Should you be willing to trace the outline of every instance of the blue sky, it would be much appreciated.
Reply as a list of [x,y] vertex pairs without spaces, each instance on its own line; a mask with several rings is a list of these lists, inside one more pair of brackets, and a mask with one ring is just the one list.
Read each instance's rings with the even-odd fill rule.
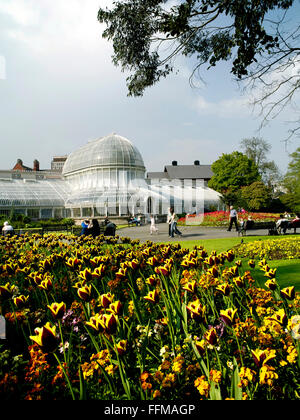
[[142,98],[127,98],[126,75],[111,63],[112,46],[100,37],[103,29],[97,21],[98,5],[111,4],[110,0],[70,0],[66,2],[51,0],[0,0],[0,135],[2,150],[0,157],[0,169],[11,169],[19,157],[30,167],[34,159],[39,159],[42,168],[49,168],[52,156],[67,154],[91,140],[115,132],[130,139],[138,148],[142,154],[148,171],[159,171],[173,160],[183,164],[191,164],[197,159],[204,164],[211,164],[223,153],[230,153],[234,150],[239,150],[239,143],[244,138],[259,136],[271,143],[272,149],[269,158],[275,160],[284,173],[289,161],[289,154],[299,146],[299,140],[295,139],[286,147],[284,141],[289,127],[286,122],[298,114],[292,109],[287,110],[263,129],[258,131],[261,121],[249,104],[251,93],[243,94],[229,72],[229,63],[222,63],[213,70],[201,72],[206,83],[192,89],[189,84],[190,62],[179,59],[177,63],[179,72],[146,91]]

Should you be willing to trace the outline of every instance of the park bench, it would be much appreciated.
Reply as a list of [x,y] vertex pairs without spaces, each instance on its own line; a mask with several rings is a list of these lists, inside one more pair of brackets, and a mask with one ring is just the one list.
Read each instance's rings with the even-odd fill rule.
[[239,231],[239,234],[242,234],[242,236],[245,236],[247,232],[247,231],[256,230],[267,230],[270,235],[272,231],[275,232],[276,230],[276,223],[274,222],[257,222],[250,220],[252,221],[246,220],[243,225]]
[[296,234],[297,227],[298,228],[300,228],[300,218],[299,220],[291,221],[288,223],[288,230],[294,229],[294,234]]

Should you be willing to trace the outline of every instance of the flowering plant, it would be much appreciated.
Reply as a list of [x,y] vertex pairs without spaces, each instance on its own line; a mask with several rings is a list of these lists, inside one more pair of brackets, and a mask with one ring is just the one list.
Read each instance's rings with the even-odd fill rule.
[[[208,254],[200,245],[191,250],[183,248],[178,244],[163,244],[116,239],[108,240],[101,236],[96,239],[62,235],[26,236],[0,239],[0,296],[1,310],[6,320],[9,333],[6,345],[12,355],[19,351],[24,368],[8,371],[0,381],[0,392],[4,398],[35,399],[155,399],[164,400],[188,398],[209,399],[298,399],[300,371],[299,326],[300,298],[293,285],[282,289],[276,272],[260,254],[236,258],[237,251]],[[260,288],[253,275],[258,266],[265,276],[265,288]],[[40,287],[44,279],[51,279],[51,287]],[[0,372],[2,360],[7,360],[0,348]]]

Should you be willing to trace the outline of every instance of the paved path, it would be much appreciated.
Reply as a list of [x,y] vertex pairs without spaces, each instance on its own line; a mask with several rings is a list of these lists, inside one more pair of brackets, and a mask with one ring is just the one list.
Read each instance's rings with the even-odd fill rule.
[[[156,242],[163,242],[172,241],[176,242],[188,240],[214,239],[238,237],[238,233],[234,230],[230,232],[227,232],[226,228],[207,227],[197,226],[179,226],[178,229],[182,232],[182,236],[175,235],[174,239],[168,236],[168,226],[165,222],[157,225],[159,232],[156,234],[150,235],[150,225],[144,225],[146,226],[122,228],[115,233],[121,237],[129,237],[132,239],[139,239],[143,242],[149,240]],[[253,230],[246,235],[249,236],[268,235],[268,230]]]

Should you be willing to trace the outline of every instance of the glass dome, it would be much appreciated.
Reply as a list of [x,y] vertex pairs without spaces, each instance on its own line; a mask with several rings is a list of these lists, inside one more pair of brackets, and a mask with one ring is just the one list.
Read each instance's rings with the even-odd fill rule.
[[97,139],[88,143],[71,154],[68,158],[63,169],[63,175],[66,176],[73,174],[77,172],[95,168],[135,168],[145,172],[145,168],[142,156],[136,147],[127,139],[115,134],[111,134],[111,135]]

